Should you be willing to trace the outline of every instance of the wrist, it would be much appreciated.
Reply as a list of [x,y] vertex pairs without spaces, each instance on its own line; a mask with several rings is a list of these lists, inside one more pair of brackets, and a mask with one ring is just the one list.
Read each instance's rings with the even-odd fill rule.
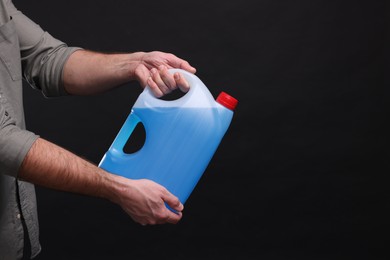
[[[103,171],[104,171],[104,176],[101,190],[100,194],[102,198],[104,198],[114,203],[119,204],[120,201],[122,197],[124,190],[129,189],[129,186],[128,179],[102,170]],[[126,181],[127,180],[127,183],[125,183]]]

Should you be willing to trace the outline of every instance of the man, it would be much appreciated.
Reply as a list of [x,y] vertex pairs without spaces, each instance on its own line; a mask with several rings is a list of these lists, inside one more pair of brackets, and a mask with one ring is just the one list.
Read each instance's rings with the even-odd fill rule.
[[[178,199],[157,183],[146,180],[132,180],[108,173],[87,161],[25,129],[22,96],[22,75],[30,85],[42,91],[45,96],[74,95],[87,95],[103,92],[132,80],[137,80],[141,86],[149,85],[155,95],[159,97],[178,87],[184,91],[188,91],[189,85],[181,75],[168,73],[168,68],[181,68],[193,73],[197,71],[185,61],[169,53],[155,52],[145,53],[141,52],[125,54],[103,54],[69,47],[46,32],[15,8],[11,0],[0,0],[0,217],[0,259],[27,259],[35,257],[40,251],[38,225],[34,187],[31,183],[55,189],[105,198],[121,206],[133,220],[141,224],[177,223],[182,217],[183,206]],[[177,211],[177,215],[166,208],[165,203]]]

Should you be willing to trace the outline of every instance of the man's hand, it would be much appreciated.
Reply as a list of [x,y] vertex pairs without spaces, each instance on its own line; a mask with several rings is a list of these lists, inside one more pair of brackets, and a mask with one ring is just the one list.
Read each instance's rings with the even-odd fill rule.
[[[113,202],[121,206],[122,208],[134,221],[143,225],[152,224],[150,225],[168,223],[176,224],[182,217],[182,211],[184,207],[180,201],[166,189],[162,186],[152,181],[144,179],[140,180],[132,180],[119,176],[115,176],[114,194],[114,196],[110,198]],[[166,207],[165,203],[170,207],[178,213],[174,213]]]
[[170,74],[167,69],[175,68],[185,70],[193,74],[197,70],[186,61],[172,54],[157,51],[149,52],[141,52],[117,54],[106,54],[84,50],[78,50],[71,55],[65,65],[63,76],[65,90],[70,94],[75,95],[89,95],[104,92],[128,82],[135,80],[143,87],[149,85],[153,93],[156,97],[160,97],[168,93],[177,88],[179,88],[184,92],[188,91],[189,87],[187,82],[180,73]]
[[168,72],[168,69],[175,68],[179,68],[192,73],[196,73],[196,69],[191,66],[187,61],[179,58],[172,54],[156,51],[147,53],[141,52],[132,54],[140,61],[134,70],[134,74],[140,85],[144,87],[148,85],[156,97],[160,97],[171,92],[173,90],[177,88],[184,92],[188,91],[190,86],[186,80],[178,73],[172,74]]

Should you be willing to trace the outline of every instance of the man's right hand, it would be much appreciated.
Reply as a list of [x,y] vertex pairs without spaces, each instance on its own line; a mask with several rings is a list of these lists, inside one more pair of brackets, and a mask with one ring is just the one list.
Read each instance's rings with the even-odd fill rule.
[[[137,180],[131,180],[120,176],[112,175],[115,184],[114,187],[114,192],[110,199],[115,203],[121,206],[122,208],[134,221],[143,225],[152,224],[150,225],[168,223],[176,224],[182,217],[183,204],[179,200],[179,199],[162,186],[150,180],[145,179]],[[174,213],[166,207],[165,203],[170,207],[178,213]]]

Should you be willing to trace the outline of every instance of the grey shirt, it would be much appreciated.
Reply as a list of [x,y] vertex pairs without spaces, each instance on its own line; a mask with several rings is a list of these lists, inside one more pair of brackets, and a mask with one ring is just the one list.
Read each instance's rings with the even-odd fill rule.
[[38,221],[34,186],[29,183],[18,181],[17,176],[20,165],[34,142],[39,136],[25,129],[22,94],[22,77],[26,80],[31,86],[42,91],[45,96],[57,96],[66,94],[62,82],[62,70],[67,59],[77,48],[71,48],[53,37],[15,8],[11,0],[0,0],[0,260],[19,259],[23,256],[23,245],[29,241],[24,241],[24,237],[28,237],[31,245],[31,253],[32,257],[36,256],[40,251]]

